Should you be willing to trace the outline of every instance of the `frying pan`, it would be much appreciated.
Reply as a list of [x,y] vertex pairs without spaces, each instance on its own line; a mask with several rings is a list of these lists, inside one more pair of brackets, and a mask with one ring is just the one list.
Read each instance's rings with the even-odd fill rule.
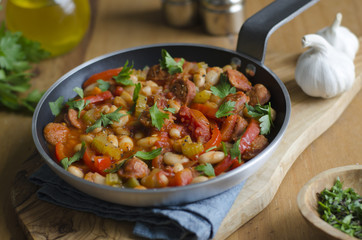
[[[264,60],[267,41],[270,34],[283,24],[287,22],[319,0],[277,0],[266,7],[247,20],[243,25],[240,31],[236,51],[211,46],[196,44],[161,44],[136,47],[115,52],[101,56],[86,62],[67,73],[58,80],[48,89],[39,102],[33,116],[32,125],[33,139],[38,150],[48,166],[58,175],[67,182],[79,190],[97,198],[114,203],[132,206],[159,206],[183,204],[207,198],[223,192],[245,180],[259,169],[268,159],[280,142],[289,122],[291,107],[289,95],[286,88],[279,78],[264,65]],[[271,93],[271,103],[277,114],[272,130],[268,137],[270,144],[259,155],[237,168],[205,182],[179,187],[156,189],[140,190],[116,188],[92,183],[74,176],[66,171],[53,160],[53,154],[49,150],[43,135],[43,130],[46,124],[54,120],[48,103],[56,100],[60,95],[67,99],[74,97],[73,88],[81,86],[84,81],[93,74],[99,72],[124,65],[127,60],[134,63],[135,68],[141,69],[145,66],[151,66],[159,63],[161,56],[161,49],[166,49],[173,57],[182,57],[188,61],[205,62],[212,66],[224,66],[237,58],[240,63],[239,70],[245,74],[249,68],[254,74],[248,77],[252,84],[261,83],[265,85]]]

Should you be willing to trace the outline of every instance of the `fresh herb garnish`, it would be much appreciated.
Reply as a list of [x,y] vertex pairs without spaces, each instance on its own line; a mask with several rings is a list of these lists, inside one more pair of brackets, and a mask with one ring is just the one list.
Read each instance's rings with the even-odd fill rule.
[[200,172],[201,172],[207,176],[215,176],[214,168],[213,167],[210,163],[206,163],[206,164],[196,166],[195,169],[196,170]]
[[63,95],[62,97],[61,95],[57,100],[53,102],[49,102],[49,106],[53,115],[56,116],[60,113],[63,107],[64,99]]
[[80,118],[80,114],[83,109],[91,102],[87,101],[86,101],[82,98],[84,98],[84,94],[83,89],[79,88],[80,87],[76,87],[72,90],[75,92],[76,92],[81,99],[75,99],[77,100],[71,99],[67,102],[67,106],[68,104],[69,108],[76,109],[78,110],[78,118]]
[[219,98],[224,98],[230,94],[236,93],[236,88],[231,86],[227,78],[227,75],[223,73],[221,73],[219,83],[215,86],[211,86],[210,89],[214,95],[221,97]]
[[87,128],[86,131],[88,133],[92,131],[97,128],[109,126],[108,125],[113,124],[113,122],[119,122],[121,117],[125,116],[125,114],[119,113],[119,112],[122,107],[120,107],[112,113],[104,114],[101,113],[101,117],[98,119],[96,121],[93,125]]
[[176,62],[172,56],[164,49],[161,50],[161,55],[162,59],[160,61],[160,65],[162,69],[167,69],[168,71],[171,75],[177,73],[182,73],[183,69],[182,67],[185,60],[183,58],[178,62]]
[[162,148],[158,148],[156,149],[155,149],[149,152],[142,151],[138,151],[133,155],[136,157],[140,158],[144,160],[152,160],[157,157],[157,156],[161,154],[162,150]]
[[246,107],[248,111],[247,113],[252,117],[254,118],[258,118],[258,122],[259,120],[261,130],[260,133],[264,135],[264,134],[268,134],[273,123],[271,113],[271,104],[270,101],[268,105],[263,105],[258,104],[253,107],[254,106],[248,105],[246,102]]
[[317,194],[318,200],[318,212],[322,219],[334,227],[348,234],[357,238],[362,239],[362,197],[355,192],[351,187],[345,190],[342,189],[342,184],[338,177],[334,185],[330,190],[324,189],[321,193]]
[[215,115],[218,119],[219,118],[231,115],[234,113],[232,111],[234,110],[235,106],[236,103],[233,101],[227,101],[222,104],[221,105]]
[[217,148],[217,146],[214,146],[210,148],[206,150],[205,149],[205,153],[206,153],[212,150]]
[[133,94],[133,101],[135,105],[137,101],[139,96],[139,93],[141,89],[141,83],[137,83],[135,86],[135,88]]
[[158,109],[157,104],[157,100],[154,105],[151,107],[149,111],[151,116],[152,125],[158,129],[159,130],[161,129],[164,123],[164,120],[169,118],[169,114],[163,112]]
[[99,89],[103,92],[108,90],[109,89],[111,84],[110,83],[110,82],[102,80],[103,79],[101,79],[97,80],[97,81]]
[[80,151],[76,152],[73,156],[69,158],[67,157],[61,160],[60,163],[65,170],[67,170],[71,164],[75,162],[80,160],[83,156],[85,152],[85,144],[86,143],[82,142],[82,146]]
[[0,106],[2,106],[12,110],[22,110],[24,107],[32,112],[40,98],[39,95],[40,92],[32,92],[23,97],[22,97],[17,94],[24,93],[31,88],[30,82],[32,75],[28,70],[31,69],[31,63],[35,63],[50,56],[50,53],[42,49],[39,43],[30,40],[26,38],[19,32],[14,33],[6,30],[3,22],[0,28]]
[[239,148],[241,137],[239,140],[235,142],[230,150],[230,155],[231,159],[233,159],[237,157],[240,164],[241,162],[241,157],[240,146]]
[[170,112],[173,114],[177,113],[176,112],[176,109],[174,108],[167,108],[167,107],[162,110]]
[[130,66],[128,66],[128,59],[122,68],[122,69],[118,74],[118,75],[113,77],[113,79],[117,82],[115,83],[121,84],[127,86],[131,86],[135,84],[133,82],[130,78],[131,73],[132,75],[133,69],[133,64]]
[[116,164],[114,168],[109,168],[104,170],[103,172],[108,173],[115,173],[119,171],[117,170],[121,170],[120,169],[124,164],[127,160],[129,160],[132,156],[128,158],[121,161],[117,164]]

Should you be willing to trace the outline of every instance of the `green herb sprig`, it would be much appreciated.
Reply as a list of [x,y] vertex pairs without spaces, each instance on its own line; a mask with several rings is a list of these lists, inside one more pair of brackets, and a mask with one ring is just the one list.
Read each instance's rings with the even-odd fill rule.
[[183,69],[182,67],[184,63],[185,60],[183,58],[178,62],[176,62],[172,56],[164,49],[162,49],[161,52],[161,56],[160,65],[162,69],[167,69],[170,75],[171,74],[182,73]]
[[245,105],[248,111],[247,113],[252,117],[254,118],[258,118],[258,120],[260,124],[261,131],[259,132],[263,135],[268,134],[270,131],[271,127],[273,124],[273,122],[271,114],[272,108],[271,109],[271,104],[270,101],[268,105],[263,105],[258,104],[253,107],[254,106],[249,105],[246,103]]
[[215,115],[218,119],[219,118],[227,116],[232,115],[235,108],[235,104],[237,104],[233,101],[227,101],[220,105],[220,106],[218,110]]
[[69,158],[67,157],[61,160],[60,163],[65,170],[67,170],[71,164],[78,161],[82,158],[84,154],[86,149],[85,144],[86,143],[82,142],[82,146],[80,151],[76,152],[73,156]]
[[169,114],[163,112],[158,109],[157,104],[157,100],[154,105],[149,109],[152,123],[152,125],[155,127],[160,131],[164,123],[165,119],[169,119]]
[[221,73],[219,83],[215,86],[211,86],[210,89],[214,95],[215,95],[221,98],[224,98],[230,94],[232,94],[236,93],[236,88],[231,86],[227,78],[227,75],[223,73]]
[[121,117],[125,116],[126,114],[119,113],[119,112],[122,107],[120,107],[112,113],[104,114],[101,113],[101,117],[98,119],[96,121],[93,125],[87,128],[86,131],[88,133],[93,131],[94,129],[102,127],[102,126],[105,127],[111,124],[113,124],[113,122],[119,122]]
[[199,171],[200,172],[201,172],[207,176],[215,176],[214,168],[213,168],[212,164],[208,163],[200,165],[199,165],[195,167],[195,170]]

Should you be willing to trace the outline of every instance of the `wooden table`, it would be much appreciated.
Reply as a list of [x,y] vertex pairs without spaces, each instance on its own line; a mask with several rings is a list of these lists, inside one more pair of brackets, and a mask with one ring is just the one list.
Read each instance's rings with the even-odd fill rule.
[[[37,74],[32,83],[34,88],[45,89],[52,85],[59,77],[74,67],[85,61],[102,54],[125,48],[155,43],[178,42],[203,43],[223,47],[229,49],[235,49],[237,36],[218,37],[212,36],[205,33],[201,25],[185,29],[177,29],[167,26],[162,19],[159,0],[140,0],[136,1],[126,0],[109,0],[107,1],[92,1],[93,11],[92,24],[88,34],[81,44],[70,52],[62,56],[44,61],[34,67]],[[329,168],[353,164],[362,163],[362,113],[361,108],[362,94],[360,91],[338,120],[324,133],[311,144],[297,159],[286,175],[277,193],[271,203],[259,214],[227,238],[230,239],[317,239],[322,237],[306,223],[298,211],[296,197],[299,190],[308,180],[320,172]],[[0,180],[1,184],[0,201],[1,208],[0,221],[0,235],[4,239],[12,238],[17,239],[25,238],[20,228],[16,223],[17,219],[8,197],[17,170],[24,160],[36,152],[31,135],[31,117],[2,110],[0,114],[0,130],[1,134],[0,155]],[[344,15],[342,24],[346,26],[358,36],[362,36],[362,2],[358,0],[321,0],[321,1],[275,32],[269,40],[266,58],[266,65],[272,69],[276,66],[274,57],[280,54],[293,56],[304,51],[301,46],[300,40],[303,35],[314,32],[331,23],[338,11]],[[246,0],[245,9],[247,17],[272,1],[269,0]],[[1,12],[0,19],[4,19],[3,12]],[[289,79],[294,76],[284,76]]]

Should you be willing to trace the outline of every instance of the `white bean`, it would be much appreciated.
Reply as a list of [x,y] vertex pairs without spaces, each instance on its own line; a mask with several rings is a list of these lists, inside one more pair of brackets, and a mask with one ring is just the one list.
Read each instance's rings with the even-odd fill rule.
[[225,156],[224,152],[220,151],[208,151],[210,152],[203,153],[199,158],[199,162],[203,164],[207,163],[214,164],[215,164],[223,160]]
[[118,140],[116,136],[112,134],[110,135],[109,136],[108,134],[107,139],[113,146],[118,147]]
[[76,145],[75,144],[74,151],[76,152],[80,151],[82,146],[82,144],[80,143]]
[[95,173],[89,172],[85,175],[84,179],[89,181],[92,182],[99,184],[105,185],[106,183],[105,177],[104,177],[98,173],[97,172]]
[[220,74],[222,71],[222,69],[217,68],[213,68],[207,72],[205,79],[206,83],[210,86],[216,85],[217,84],[219,80]]
[[169,131],[169,133],[170,137],[174,139],[178,139],[181,138],[181,131],[179,129],[175,128],[171,128]]
[[175,165],[174,163],[173,172],[176,173],[182,171],[184,168],[182,164],[180,163],[176,163]]
[[149,137],[143,138],[137,141],[137,145],[143,147],[147,148],[148,147],[152,147],[156,142],[157,140],[158,142],[159,138],[154,136]]
[[142,93],[146,96],[151,96],[152,94],[152,90],[150,86],[146,86],[142,88],[141,93]]
[[187,157],[183,155],[177,154],[170,152],[166,152],[164,155],[164,162],[168,165],[175,165],[177,163],[185,163],[191,161]]
[[86,142],[87,143],[91,143],[93,141],[93,137],[91,135],[87,134],[88,135],[82,135],[80,136],[80,140]]
[[69,166],[68,168],[68,172],[69,172],[75,176],[80,177],[78,178],[82,178],[84,177],[84,173],[83,172],[79,167],[73,166]]
[[131,138],[128,136],[121,136],[119,139],[119,144],[118,144],[120,149],[122,149],[124,151],[131,151],[133,149],[134,145],[132,138]]
[[194,178],[193,179],[191,182],[191,184],[193,184],[207,181],[208,179],[209,181],[209,178],[205,176],[198,176]]

